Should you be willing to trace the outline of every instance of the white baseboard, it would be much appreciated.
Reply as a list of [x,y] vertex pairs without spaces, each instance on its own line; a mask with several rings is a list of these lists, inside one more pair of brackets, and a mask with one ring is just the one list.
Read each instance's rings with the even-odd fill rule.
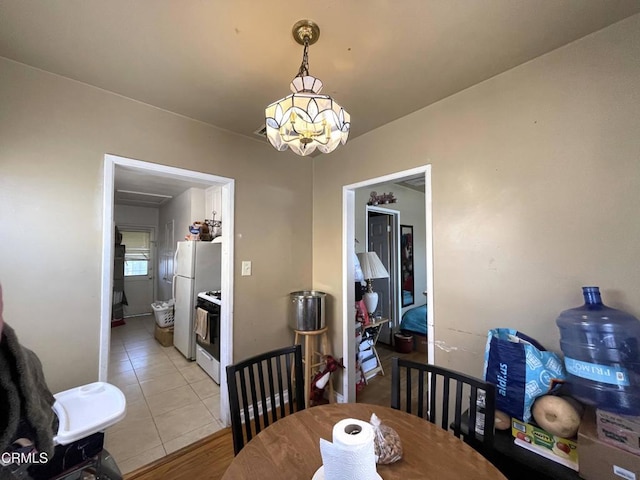
[[[255,417],[254,412],[253,405],[249,405],[248,412],[249,410],[249,420],[253,420]],[[261,401],[257,403],[258,409],[258,413],[261,417],[264,413],[262,403]],[[244,409],[241,408],[240,414],[242,423],[245,423]],[[275,398],[275,404],[278,405],[280,404],[280,395],[276,393]],[[288,398],[288,390],[284,390],[283,394],[285,398]],[[271,403],[270,397],[266,400],[269,407],[270,407]],[[284,402],[286,406],[289,402]],[[272,409],[268,408],[267,412]]]
[[[338,392],[334,392],[335,403],[344,403],[344,396]],[[249,420],[253,420],[255,417],[254,412],[253,405],[250,405],[248,409],[249,413]],[[262,403],[261,401],[257,403],[259,415],[263,415],[263,410]],[[240,414],[242,423],[245,423],[244,411],[242,408]],[[276,405],[279,405],[280,398],[279,394],[275,394],[275,401]],[[283,392],[285,398],[288,398],[288,389]],[[270,407],[271,403],[270,399],[268,399],[267,402]],[[289,404],[285,401],[285,405]],[[267,411],[271,410],[269,407]]]

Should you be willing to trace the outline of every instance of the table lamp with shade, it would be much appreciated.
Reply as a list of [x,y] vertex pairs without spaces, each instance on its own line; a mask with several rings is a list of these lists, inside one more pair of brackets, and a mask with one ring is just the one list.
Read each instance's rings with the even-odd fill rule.
[[385,267],[375,252],[363,252],[357,254],[363,275],[367,285],[366,288],[366,292],[363,297],[365,305],[370,316],[374,316],[378,303],[378,293],[374,292],[372,286],[372,279],[389,278],[389,274]]

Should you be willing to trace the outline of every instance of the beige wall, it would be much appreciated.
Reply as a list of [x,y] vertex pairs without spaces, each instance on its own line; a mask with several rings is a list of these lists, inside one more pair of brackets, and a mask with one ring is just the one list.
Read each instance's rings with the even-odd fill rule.
[[561,310],[582,304],[581,285],[600,285],[604,303],[640,315],[640,221],[640,27],[640,14],[629,19],[530,62],[349,142],[343,149],[314,159],[314,287],[328,292],[333,298],[331,317],[334,351],[341,352],[342,254],[342,186],[425,164],[432,164],[434,277],[433,302],[436,338],[450,352],[436,348],[436,363],[480,376],[487,329],[494,327],[514,327],[534,337],[549,349],[559,351],[556,317]]
[[[234,355],[237,359],[292,342],[286,319],[288,292],[311,287],[311,242],[312,160],[280,152],[257,140],[253,141],[174,114],[0,58],[0,279],[4,292],[6,321],[15,328],[23,344],[33,349],[42,360],[49,385],[55,391],[96,380],[98,373],[101,259],[103,154],[107,153],[236,179]],[[238,267],[241,260],[253,261],[253,276],[240,277]]]

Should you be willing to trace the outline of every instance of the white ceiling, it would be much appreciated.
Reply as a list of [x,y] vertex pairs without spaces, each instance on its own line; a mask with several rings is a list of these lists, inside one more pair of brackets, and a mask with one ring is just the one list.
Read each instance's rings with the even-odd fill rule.
[[352,122],[351,139],[636,13],[640,12],[639,0],[369,0],[353,1],[339,0],[309,1],[271,0],[4,0],[0,1],[0,56],[95,86],[253,138],[264,122],[264,107],[289,93],[289,84],[300,66],[303,48],[292,39],[291,28],[295,22],[306,17],[320,25],[320,39],[309,51],[310,73],[324,82],[326,92],[349,111]]
[[210,187],[221,185],[207,181],[200,181],[168,174],[162,174],[158,173],[152,174],[148,171],[143,171],[120,165],[116,165],[114,175],[114,204],[119,205],[125,205],[156,208],[179,195],[189,188],[195,188],[206,189]]

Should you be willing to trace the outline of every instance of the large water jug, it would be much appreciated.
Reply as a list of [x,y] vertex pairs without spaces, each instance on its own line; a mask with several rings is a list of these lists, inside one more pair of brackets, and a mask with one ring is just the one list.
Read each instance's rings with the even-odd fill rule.
[[624,415],[640,416],[640,321],[629,313],[605,306],[602,302],[599,288],[594,286],[582,287],[585,302],[583,306],[563,311],[556,321],[560,331],[561,339],[560,345],[565,357],[565,362],[571,394],[583,403]]

